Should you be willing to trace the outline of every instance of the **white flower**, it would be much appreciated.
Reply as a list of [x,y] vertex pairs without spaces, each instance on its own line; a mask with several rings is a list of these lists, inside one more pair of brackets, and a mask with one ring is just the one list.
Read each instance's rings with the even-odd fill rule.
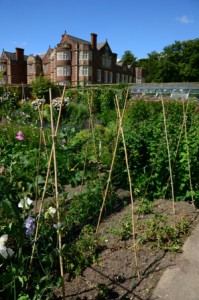
[[45,213],[45,217],[46,219],[50,216],[53,218],[56,212],[56,209],[53,207],[49,207]]
[[58,223],[53,225],[54,228],[58,230],[61,229],[62,224],[59,222]]
[[29,198],[25,196],[23,199],[22,198],[18,204],[18,207],[21,208],[25,209],[29,209],[29,207],[33,202],[34,201]]
[[11,257],[14,255],[14,251],[10,248],[7,248],[8,255]]
[[8,257],[7,248],[5,246],[1,245],[0,246],[0,254],[6,259]]
[[48,213],[53,217],[56,212],[56,209],[52,207],[49,207],[48,209]]
[[1,246],[2,245],[3,245],[7,242],[8,238],[8,236],[6,233],[4,236],[3,234],[0,238],[0,248]]
[[0,237],[0,253],[6,260],[9,255],[10,257],[13,256],[14,252],[11,248],[7,248],[5,245],[5,243],[6,243],[8,239],[8,235],[6,234]]

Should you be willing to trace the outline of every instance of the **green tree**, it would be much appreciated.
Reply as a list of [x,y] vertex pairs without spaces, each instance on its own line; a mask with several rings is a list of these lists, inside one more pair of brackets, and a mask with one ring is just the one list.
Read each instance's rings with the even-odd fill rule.
[[40,76],[36,78],[36,80],[31,83],[32,89],[32,95],[37,98],[44,98],[47,102],[49,99],[49,91],[50,87],[52,91],[52,96],[54,96],[56,91],[56,87],[51,82],[48,78],[41,76]]
[[157,75],[158,71],[158,67],[160,58],[160,54],[155,51],[152,52],[148,54],[148,58],[141,59],[137,61],[137,66],[139,67],[143,67],[145,70],[145,76],[146,82],[154,82],[158,81]]
[[199,82],[199,39],[193,39],[195,40],[182,41],[184,42],[176,41],[174,43],[163,48],[163,50],[160,54],[154,51],[148,54],[148,58],[139,60],[137,63],[137,66],[145,68],[146,78],[146,82],[181,82],[185,81],[190,82]]
[[121,61],[122,62],[124,62],[128,65],[134,64],[136,63],[136,59],[137,59],[134,55],[130,50],[126,50],[123,55]]

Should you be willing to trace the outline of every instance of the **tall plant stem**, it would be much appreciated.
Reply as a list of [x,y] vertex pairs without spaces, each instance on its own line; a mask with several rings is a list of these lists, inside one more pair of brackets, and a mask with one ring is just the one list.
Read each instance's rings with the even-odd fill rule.
[[138,267],[137,248],[136,244],[135,227],[134,208],[134,203],[132,187],[132,183],[129,165],[128,159],[128,155],[127,150],[125,138],[122,123],[122,119],[120,111],[118,99],[116,94],[116,106],[117,112],[119,119],[119,127],[122,137],[124,149],[125,157],[126,164],[128,177],[130,193],[131,205],[131,210],[132,226],[133,244],[134,253],[136,269],[138,278],[140,278],[139,268]]
[[103,187],[102,188],[102,183],[99,170],[99,161],[96,148],[96,142],[94,129],[93,120],[92,108],[93,98],[93,91],[92,94],[91,99],[88,100],[89,116],[90,116],[89,119],[89,127],[90,127],[93,140],[94,150],[95,158],[97,162],[97,170],[99,181],[100,188],[101,190],[102,198],[104,198]]
[[[184,114],[186,115],[188,107],[188,102],[187,104],[186,111],[184,111],[184,106],[183,109],[183,121],[181,127],[179,136],[177,146],[175,151],[175,155],[172,165],[172,171],[178,154],[178,151],[181,140],[184,127],[185,126],[186,118],[184,118]],[[163,199],[165,199],[167,190],[169,185],[170,179],[170,175],[167,181],[167,185],[165,191],[165,195],[164,193]]]
[[[43,140],[45,148],[46,158],[47,159],[48,157],[46,149],[46,143],[45,134],[43,128],[43,114],[41,112],[40,108],[38,108],[39,117],[40,121],[40,131],[39,148],[38,163],[37,174],[36,185],[35,198],[35,202],[34,211],[36,214],[37,210],[38,194],[38,179],[40,171],[41,152],[42,140]],[[43,104],[42,106],[42,112],[43,110]]]
[[63,265],[62,246],[62,239],[61,230],[59,227],[61,223],[60,220],[60,213],[59,200],[58,185],[57,168],[56,151],[56,147],[57,131],[56,133],[54,129],[53,112],[52,99],[51,88],[50,90],[50,106],[51,118],[51,122],[52,142],[52,148],[54,164],[54,174],[55,194],[55,199],[57,215],[58,233],[58,238],[59,256],[60,272],[62,283],[62,291],[63,299],[65,300],[65,291],[64,276]]
[[[168,136],[167,130],[167,126],[165,110],[164,101],[163,97],[161,97],[162,106],[163,112],[164,126],[166,141],[168,157],[169,164],[170,178],[171,187],[172,197],[172,205],[173,213],[175,216],[175,205],[174,188],[173,181],[172,170],[171,163],[170,150]],[[174,224],[175,226],[175,221]]]
[[[36,244],[38,237],[39,228],[40,224],[40,220],[42,212],[43,205],[45,197],[48,181],[50,173],[51,164],[53,155],[53,144],[51,150],[50,155],[48,161],[47,171],[44,185],[43,190],[41,201],[38,214],[35,232],[31,255],[30,259],[29,270],[28,278],[26,288],[28,288],[29,284],[29,280],[31,273],[32,265],[35,251],[36,247]],[[65,86],[64,88],[61,100],[59,112],[56,127],[55,132],[55,136],[57,136],[59,126],[61,115],[62,106],[64,98],[65,90]]]
[[[114,149],[112,159],[110,168],[109,173],[109,174],[106,187],[104,194],[103,201],[101,206],[99,215],[96,229],[96,233],[98,233],[103,211],[105,204],[109,188],[111,180],[114,164],[117,150],[118,146],[118,144],[120,133],[120,128],[119,126],[117,133],[117,135]],[[122,120],[123,118],[126,106],[126,104],[128,96],[128,90],[125,99],[125,101],[121,118]]]
[[81,191],[80,191],[82,195],[82,192],[84,183],[84,179],[85,175],[86,167],[87,160],[88,150],[90,139],[90,135],[92,123],[92,120],[91,116],[92,116],[90,111],[89,102],[88,102],[89,118],[89,139],[87,140],[86,147],[85,157],[84,161],[83,172],[81,183]]
[[[186,144],[187,160],[189,176],[189,181],[191,193],[192,205],[194,205],[193,189],[192,182],[191,173],[190,158],[188,142],[187,124],[187,116],[185,108],[184,99],[183,102],[183,108],[184,122],[185,136]],[[187,105],[188,107],[188,104]]]

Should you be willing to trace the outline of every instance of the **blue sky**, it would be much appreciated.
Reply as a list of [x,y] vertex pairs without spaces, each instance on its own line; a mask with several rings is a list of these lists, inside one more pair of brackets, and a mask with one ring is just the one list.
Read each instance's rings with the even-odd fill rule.
[[9,1],[2,1],[1,8],[0,56],[3,49],[6,51],[15,52],[16,47],[25,48],[25,55],[34,54],[41,54],[46,52],[49,46],[54,47],[61,41],[61,35],[66,31],[70,35],[90,41],[90,33],[97,33],[97,42],[103,42],[107,39],[110,46],[113,52],[118,54],[118,59],[121,58],[126,50],[130,50],[138,59],[147,57],[147,54],[153,51],[161,52],[165,46],[171,45],[176,41],[182,41],[199,38],[199,0],[169,0],[165,1],[161,0],[103,0],[99,1],[91,0],[30,0],[13,0]]

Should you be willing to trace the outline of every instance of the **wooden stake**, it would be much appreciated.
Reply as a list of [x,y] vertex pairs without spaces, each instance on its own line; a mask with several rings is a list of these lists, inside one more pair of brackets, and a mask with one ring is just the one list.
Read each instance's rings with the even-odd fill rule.
[[[184,124],[185,134],[186,146],[187,156],[187,160],[189,176],[189,181],[191,193],[192,205],[194,205],[193,189],[192,182],[191,173],[190,158],[188,142],[187,125],[187,117],[186,113],[187,109],[185,111],[184,99],[183,102]],[[187,102],[187,106],[188,108],[188,104]]]
[[[40,224],[40,220],[42,212],[43,205],[45,197],[48,181],[49,176],[50,172],[51,165],[53,154],[53,146],[52,144],[51,152],[49,157],[47,171],[44,186],[41,201],[40,205],[37,219],[35,232],[31,255],[30,259],[29,270],[28,278],[26,288],[28,288],[29,284],[29,280],[30,278],[33,260],[36,247],[36,244],[38,237],[39,228]],[[65,91],[65,87],[64,87],[59,110],[58,118],[55,131],[55,136],[57,136],[60,120],[61,116],[62,106],[64,98]]]
[[[173,182],[172,169],[171,164],[170,151],[168,138],[167,129],[166,117],[164,103],[163,97],[161,97],[162,106],[163,112],[164,125],[166,141],[167,147],[168,159],[169,163],[170,179],[172,195],[172,203],[173,213],[175,216],[175,205],[174,188]],[[175,226],[175,221],[174,224]]]

